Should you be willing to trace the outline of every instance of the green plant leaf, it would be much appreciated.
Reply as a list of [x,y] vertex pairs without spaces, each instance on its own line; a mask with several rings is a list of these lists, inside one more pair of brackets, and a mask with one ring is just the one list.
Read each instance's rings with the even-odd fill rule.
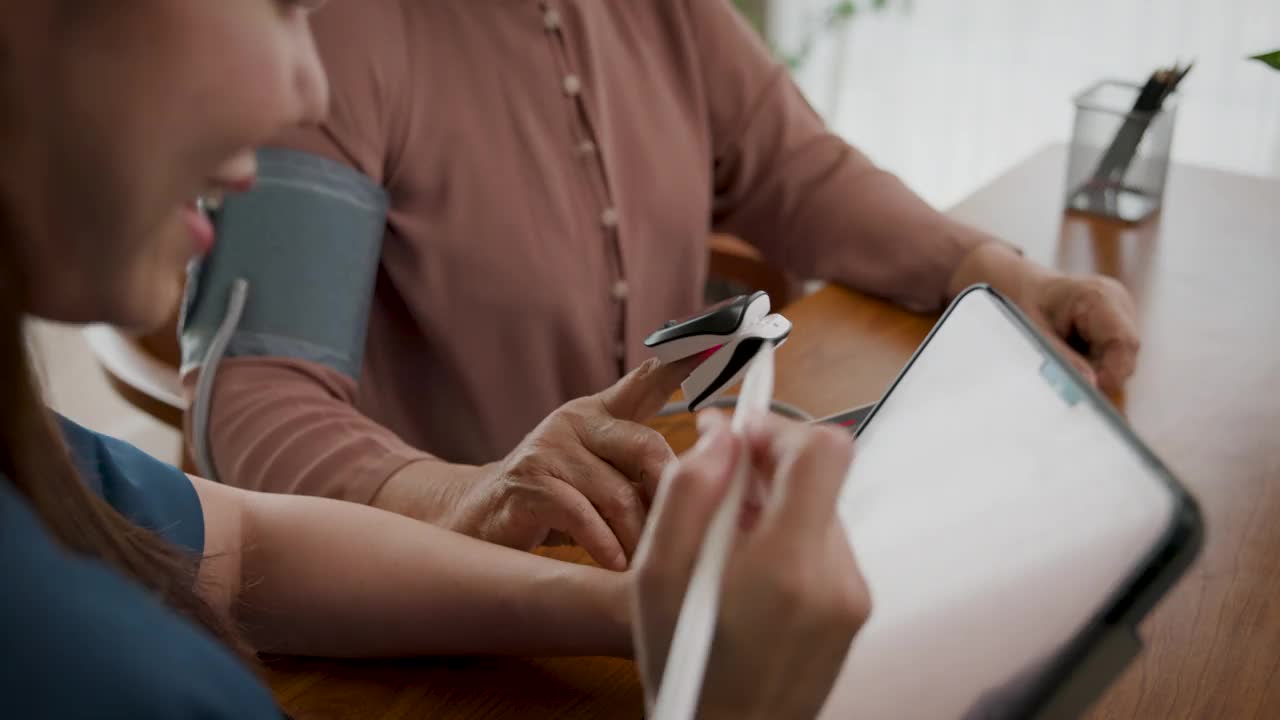
[[1249,59],[1257,60],[1266,64],[1275,69],[1280,70],[1280,50],[1270,52],[1249,57]]
[[766,15],[766,6],[763,0],[732,0],[735,6],[748,20],[758,33],[765,35]]
[[[856,4],[850,0],[839,2],[830,9],[830,17],[833,21],[846,20],[852,17],[856,11]],[[879,0],[879,2],[884,2],[884,0]]]
[[[807,63],[821,37],[830,33],[838,32],[849,25],[862,8],[868,7],[867,3],[859,4],[858,0],[829,0],[824,10],[813,19],[810,27],[794,49],[786,50],[774,46],[770,38],[771,49],[790,70],[797,71]],[[733,4],[746,16],[760,33],[764,36],[766,0],[733,0]],[[881,11],[890,6],[890,0],[869,0],[869,6],[872,11]],[[910,6],[910,0],[894,0],[905,8]]]

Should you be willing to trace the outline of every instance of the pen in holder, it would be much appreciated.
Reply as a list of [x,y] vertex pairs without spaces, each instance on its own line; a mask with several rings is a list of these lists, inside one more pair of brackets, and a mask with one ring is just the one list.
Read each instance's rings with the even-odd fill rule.
[[1189,70],[1189,66],[1156,71],[1144,86],[1116,81],[1103,81],[1079,94],[1075,99],[1076,113],[1068,167],[1066,209],[1138,223],[1157,211],[1161,206],[1168,167],[1177,103],[1176,87]]

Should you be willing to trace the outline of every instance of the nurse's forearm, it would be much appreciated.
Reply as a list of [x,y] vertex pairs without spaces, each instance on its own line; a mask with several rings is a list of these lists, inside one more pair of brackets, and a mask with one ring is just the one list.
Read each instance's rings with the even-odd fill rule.
[[625,576],[595,568],[570,564],[493,545],[372,508],[316,498],[252,494],[244,505],[242,536],[241,590],[233,611],[255,646],[267,651],[324,656],[361,657],[437,654],[631,654]]

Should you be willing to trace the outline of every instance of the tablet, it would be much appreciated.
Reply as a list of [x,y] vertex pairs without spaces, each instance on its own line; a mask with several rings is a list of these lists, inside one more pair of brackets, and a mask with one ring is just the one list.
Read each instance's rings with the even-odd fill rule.
[[1109,405],[1059,357],[1015,307],[989,288],[979,286],[966,291],[954,302],[858,431],[857,453],[840,500],[839,512],[873,599],[872,615],[856,639],[823,713],[824,719],[1074,717],[1082,713],[1141,648],[1135,626],[1185,569],[1198,550],[1203,530],[1195,501]]

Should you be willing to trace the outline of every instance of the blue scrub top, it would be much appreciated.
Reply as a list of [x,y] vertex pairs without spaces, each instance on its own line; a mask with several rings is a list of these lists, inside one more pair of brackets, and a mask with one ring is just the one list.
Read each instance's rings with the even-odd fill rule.
[[[24,497],[0,475],[0,716],[18,718],[100,719],[237,718],[282,718],[269,692],[237,658],[203,630],[168,609],[142,587],[95,560],[65,550],[48,533]],[[153,530],[177,545],[199,555],[204,549],[204,517],[196,491],[186,475],[129,445],[60,419],[62,430],[85,483],[134,523]]]

